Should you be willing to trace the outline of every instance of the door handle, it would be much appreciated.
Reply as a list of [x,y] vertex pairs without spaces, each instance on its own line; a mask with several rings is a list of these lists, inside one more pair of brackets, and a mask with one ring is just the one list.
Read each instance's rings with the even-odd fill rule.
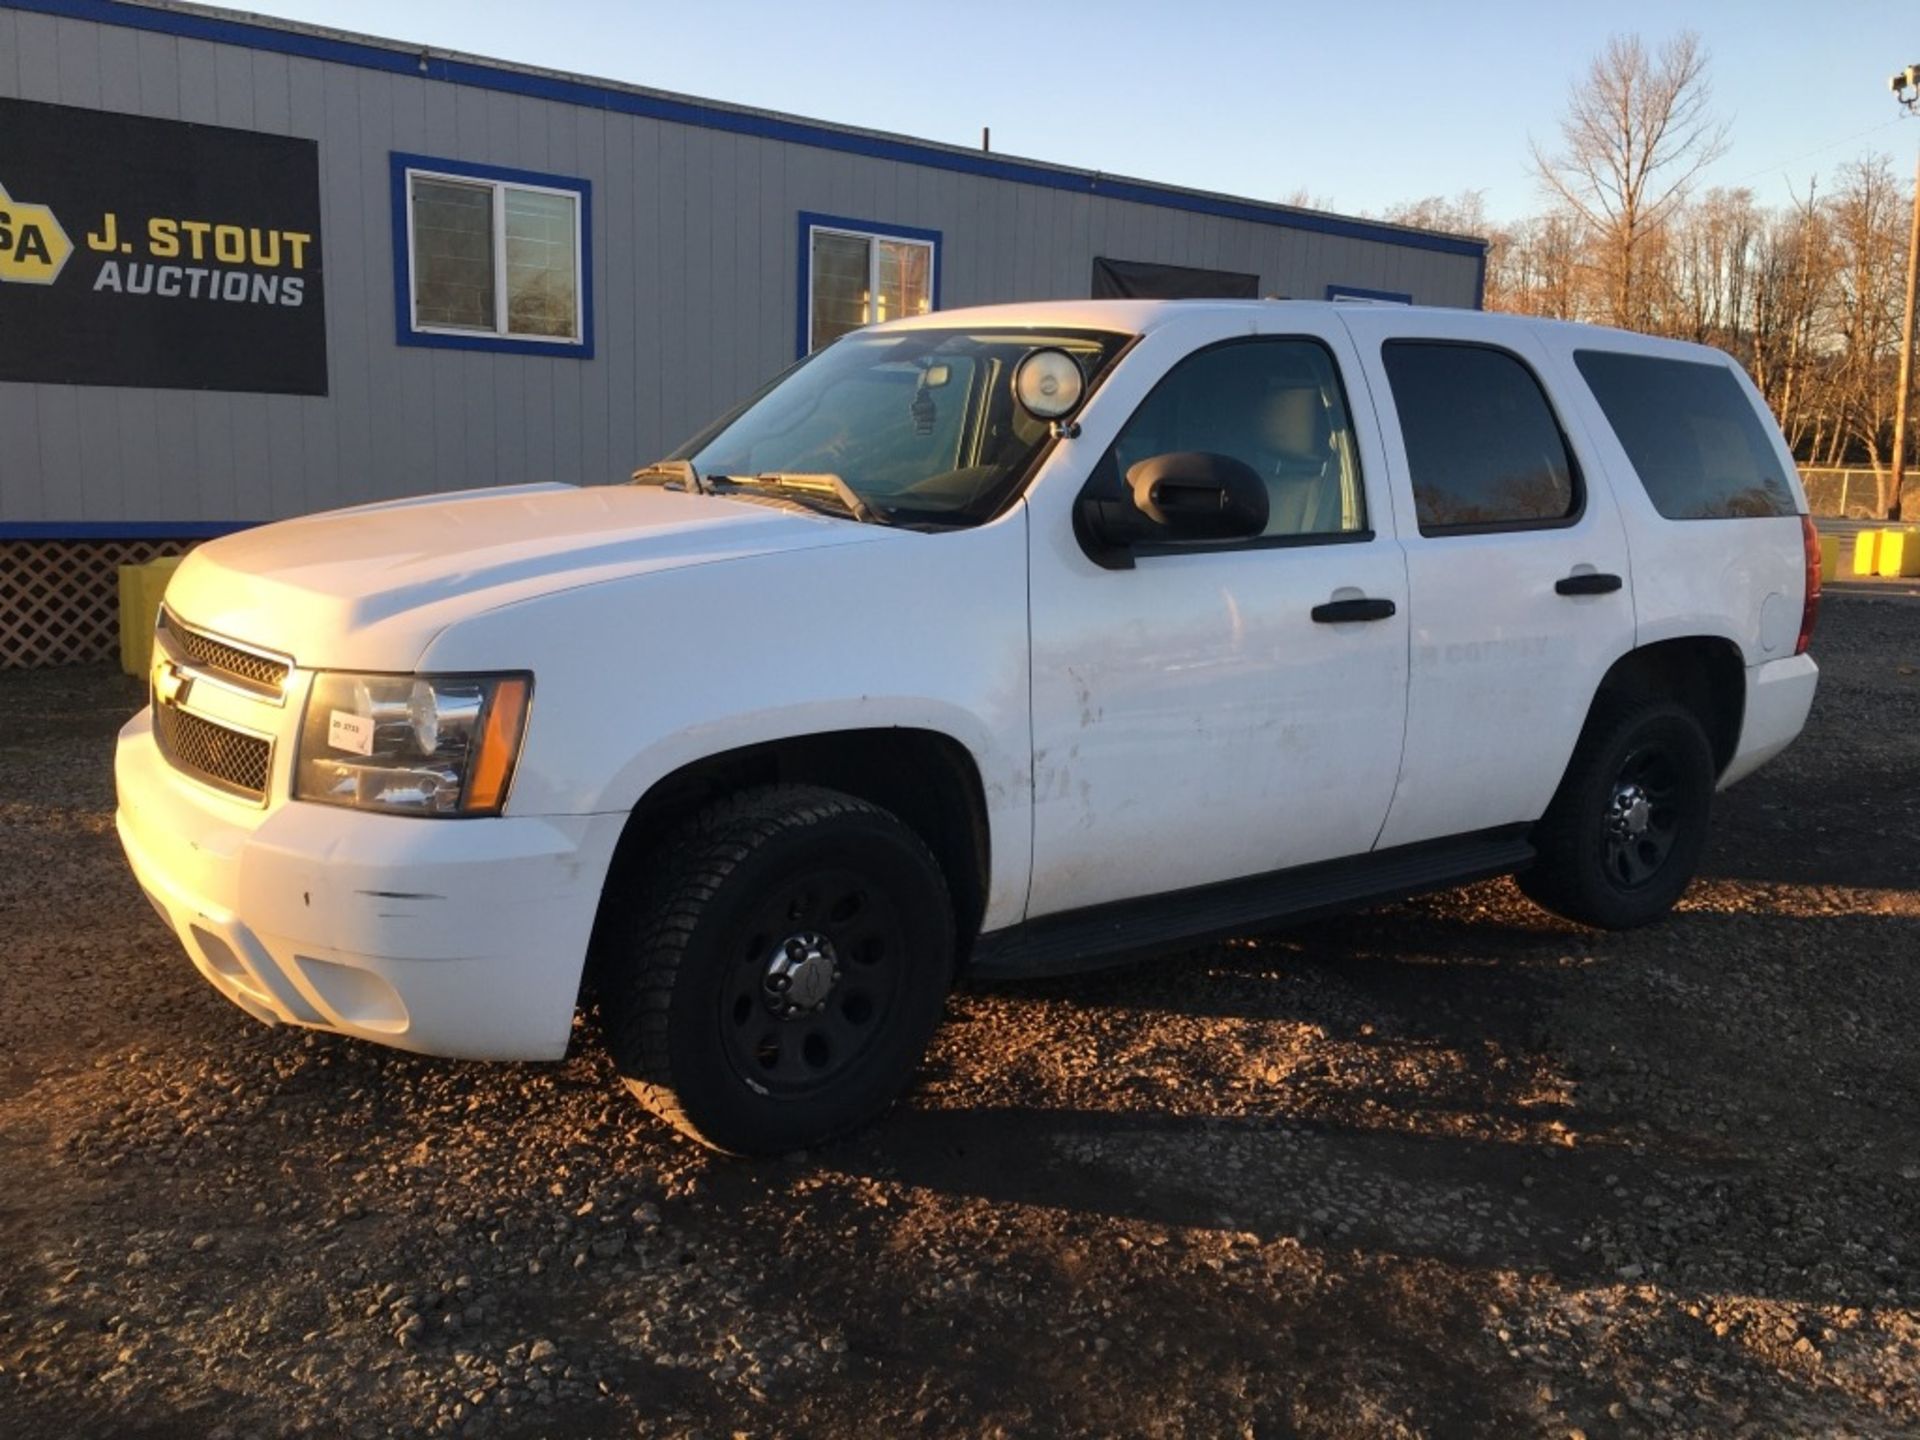
[[1584,572],[1569,575],[1557,581],[1554,588],[1558,594],[1569,596],[1596,595],[1616,592],[1622,588],[1623,581],[1619,575],[1610,573]]
[[1313,607],[1310,613],[1312,621],[1324,624],[1375,621],[1389,618],[1396,613],[1396,605],[1391,599],[1377,598],[1354,598],[1331,601]]

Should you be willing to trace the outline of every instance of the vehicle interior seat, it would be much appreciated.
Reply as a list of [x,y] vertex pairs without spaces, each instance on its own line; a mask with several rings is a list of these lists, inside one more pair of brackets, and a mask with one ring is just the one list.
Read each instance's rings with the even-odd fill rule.
[[1337,533],[1349,527],[1344,512],[1342,476],[1345,468],[1335,443],[1324,400],[1317,386],[1295,385],[1275,389],[1267,398],[1262,419],[1264,447],[1272,458],[1265,473],[1270,503],[1269,535]]

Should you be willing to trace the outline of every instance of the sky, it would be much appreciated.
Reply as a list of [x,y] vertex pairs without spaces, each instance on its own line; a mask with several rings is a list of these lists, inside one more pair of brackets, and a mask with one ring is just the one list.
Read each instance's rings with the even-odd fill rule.
[[397,39],[955,144],[976,145],[989,125],[994,151],[1264,200],[1306,195],[1344,213],[1378,213],[1399,202],[1480,189],[1494,220],[1518,219],[1544,205],[1529,163],[1529,139],[1553,146],[1568,92],[1612,33],[1638,33],[1652,45],[1685,27],[1698,31],[1709,49],[1715,108],[1729,123],[1729,148],[1703,183],[1748,186],[1763,204],[1780,205],[1861,154],[1884,153],[1904,177],[1920,147],[1920,118],[1902,119],[1886,77],[1920,58],[1920,4],[1913,0],[1718,0],[1615,0],[1584,6],[1560,0],[1348,0],[1347,4],[1144,0],[972,0],[971,4],[610,0],[246,0],[245,9]]

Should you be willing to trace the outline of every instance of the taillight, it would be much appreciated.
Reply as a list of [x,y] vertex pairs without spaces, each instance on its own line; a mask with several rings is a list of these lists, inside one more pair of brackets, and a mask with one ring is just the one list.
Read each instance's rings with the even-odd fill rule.
[[1799,634],[1794,653],[1798,655],[1807,652],[1816,623],[1821,599],[1822,554],[1818,533],[1811,516],[1801,515],[1806,572],[1804,604]]

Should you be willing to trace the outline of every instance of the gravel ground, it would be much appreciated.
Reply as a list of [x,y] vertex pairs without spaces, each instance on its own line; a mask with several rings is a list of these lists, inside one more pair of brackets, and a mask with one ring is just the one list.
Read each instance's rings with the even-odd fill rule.
[[109,748],[137,690],[105,670],[0,675],[0,910],[7,980],[0,1058],[0,1436],[550,1435],[1907,1435],[1920,1431],[1920,975],[1920,602],[1835,597],[1815,645],[1826,672],[1810,731],[1784,759],[1721,799],[1707,871],[1671,922],[1624,937],[1586,932],[1540,915],[1503,881],[1092,978],[958,994],[917,1093],[865,1137],[773,1163],[723,1162],[680,1143],[620,1094],[585,1022],[572,1060],[543,1068],[437,1062],[252,1022],[199,981],[131,884],[112,834]]

